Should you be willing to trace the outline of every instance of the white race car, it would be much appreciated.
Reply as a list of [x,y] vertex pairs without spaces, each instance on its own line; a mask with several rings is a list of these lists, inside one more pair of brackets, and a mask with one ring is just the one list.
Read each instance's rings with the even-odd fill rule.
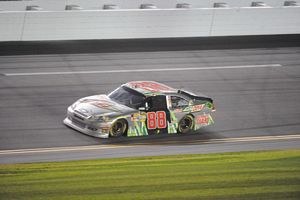
[[152,81],[133,81],[122,85],[108,95],[99,95],[91,96],[80,99],[68,107],[67,116],[64,121],[64,124],[83,133],[91,136],[103,138],[125,136],[131,137],[134,136],[144,136],[154,134],[167,134],[186,133],[214,123],[211,114],[215,110],[212,98],[201,95],[200,96],[189,92],[172,88],[163,84]]

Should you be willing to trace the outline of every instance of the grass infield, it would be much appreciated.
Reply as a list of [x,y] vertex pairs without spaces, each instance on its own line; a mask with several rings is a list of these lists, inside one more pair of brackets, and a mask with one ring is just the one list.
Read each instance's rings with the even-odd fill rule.
[[269,151],[192,155],[184,155],[149,157],[92,160],[82,161],[4,165],[0,165],[0,199],[111,199],[115,200],[120,199],[217,199],[285,199],[300,199],[300,150],[284,150],[282,151]]

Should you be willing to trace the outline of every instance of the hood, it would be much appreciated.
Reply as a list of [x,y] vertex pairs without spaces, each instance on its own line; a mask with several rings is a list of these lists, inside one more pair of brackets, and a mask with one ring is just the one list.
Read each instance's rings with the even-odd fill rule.
[[107,115],[111,116],[112,115],[119,115],[134,111],[135,110],[131,108],[113,101],[106,95],[94,95],[96,96],[91,96],[83,98],[79,100],[72,105],[72,107],[74,110],[79,112],[84,115],[88,116],[103,115],[107,116]]

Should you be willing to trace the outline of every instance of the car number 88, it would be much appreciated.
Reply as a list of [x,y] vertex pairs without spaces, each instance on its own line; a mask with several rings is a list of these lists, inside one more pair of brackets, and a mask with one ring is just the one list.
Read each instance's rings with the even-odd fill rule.
[[147,115],[147,125],[148,129],[154,129],[158,128],[159,129],[166,128],[167,126],[166,117],[166,113],[163,111],[158,111],[156,112],[148,112]]

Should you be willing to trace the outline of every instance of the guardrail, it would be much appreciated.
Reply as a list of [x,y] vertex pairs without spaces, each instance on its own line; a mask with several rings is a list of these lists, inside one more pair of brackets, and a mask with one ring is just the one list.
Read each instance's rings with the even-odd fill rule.
[[0,12],[0,41],[24,41],[47,40],[71,40],[94,39],[117,39],[140,38],[158,38],[181,37],[200,37],[215,36],[260,35],[287,34],[300,34],[300,6],[265,7],[253,7],[231,8],[223,7],[209,8],[151,9],[88,10],[52,11],[4,11]]

